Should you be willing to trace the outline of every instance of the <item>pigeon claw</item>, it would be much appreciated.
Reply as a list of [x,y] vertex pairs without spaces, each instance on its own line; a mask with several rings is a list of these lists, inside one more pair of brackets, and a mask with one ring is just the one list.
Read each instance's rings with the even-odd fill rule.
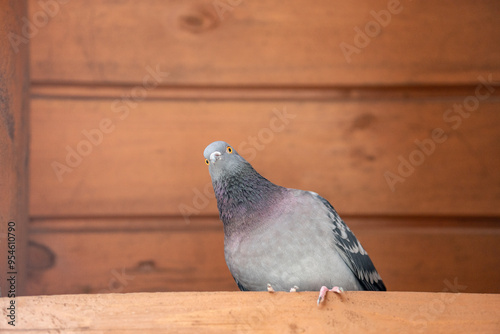
[[276,291],[272,288],[272,287],[270,283],[268,283],[267,286],[267,291],[271,293]]
[[332,289],[328,289],[326,286],[322,286],[320,290],[319,295],[317,302],[318,305],[320,305],[324,300],[327,292],[329,291],[334,292],[340,294],[345,291],[343,289],[343,288],[336,286],[335,285]]

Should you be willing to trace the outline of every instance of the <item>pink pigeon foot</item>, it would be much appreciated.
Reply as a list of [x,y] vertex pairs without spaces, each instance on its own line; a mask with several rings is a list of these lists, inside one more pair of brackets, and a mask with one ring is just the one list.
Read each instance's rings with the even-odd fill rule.
[[317,302],[318,305],[320,305],[324,300],[327,292],[330,291],[340,294],[344,291],[341,287],[334,286],[332,289],[328,289],[326,286],[322,286],[320,290],[319,296]]

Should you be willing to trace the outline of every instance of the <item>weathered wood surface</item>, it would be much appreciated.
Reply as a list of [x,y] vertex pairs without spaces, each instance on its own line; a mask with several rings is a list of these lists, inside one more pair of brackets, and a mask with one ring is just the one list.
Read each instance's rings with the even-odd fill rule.
[[[29,71],[28,44],[11,44],[11,40],[16,41],[23,38],[21,17],[27,15],[27,5],[25,0],[0,0],[0,279],[0,296],[4,296],[10,293],[22,294],[25,284],[27,249],[28,201],[29,196],[28,192],[29,116]],[[17,272],[15,283],[16,288],[12,290],[6,279],[7,272]],[[15,262],[8,265],[8,257]],[[15,267],[11,270],[10,265]],[[9,229],[10,226],[16,230]]]
[[[165,1],[29,1],[28,20],[38,28],[30,40],[32,95],[30,194],[31,234],[29,292],[34,294],[193,290],[228,290],[236,288],[223,261],[221,229],[202,152],[207,143],[221,139],[229,141],[269,179],[285,186],[313,190],[330,200],[365,245],[392,290],[443,291],[445,280],[457,280],[470,292],[498,292],[500,280],[498,218],[500,214],[500,138],[499,129],[500,27],[500,2],[492,0],[478,2],[445,0],[437,2],[403,1],[393,9],[387,0],[349,2],[320,0],[312,6],[306,1],[235,1],[219,0]],[[384,177],[385,171],[397,172],[401,157],[407,159],[418,150],[415,140],[426,141],[437,127],[444,130],[447,138],[392,190]],[[363,40],[354,29],[376,28],[373,10],[381,21],[386,10],[393,10],[385,25],[347,60],[340,47],[341,42],[353,45]],[[89,151],[59,181],[51,165],[55,162],[66,163],[67,148],[78,149]],[[488,88],[482,87],[478,93],[491,93],[475,108],[473,99],[481,77],[497,82]],[[274,121],[276,108],[297,116],[284,127]],[[473,110],[469,116],[444,113],[467,100]],[[83,132],[101,127],[108,132],[93,137],[95,144],[86,146]],[[122,269],[135,280],[119,280]],[[219,16],[213,4],[226,11]]]
[[[163,291],[218,291],[237,290],[237,286],[227,268],[224,258],[222,224],[216,217],[191,220],[189,225],[181,218],[145,218],[139,219],[70,219],[38,221],[31,225],[30,263],[28,295],[117,292]],[[461,292],[500,292],[500,256],[500,228],[494,220],[467,219],[409,218],[362,218],[346,217],[346,221],[370,255],[390,291],[444,291],[447,282],[457,281],[462,287]]]
[[[162,70],[172,72],[164,84],[181,85],[263,86],[344,85],[419,85],[432,83],[453,85],[474,83],[478,75],[492,73],[494,77],[500,77],[498,31],[500,27],[500,3],[494,0],[472,2],[467,0],[430,2],[416,1],[359,0],[346,2],[326,0],[316,1],[313,6],[304,0],[283,1],[228,1],[224,0],[166,1],[151,0],[135,2],[90,0],[86,1],[65,1],[32,41],[32,79],[37,82],[134,83],[140,82],[146,73],[146,67],[158,65]],[[30,0],[30,17],[43,10],[37,0]],[[346,58],[341,48],[343,42],[357,49]],[[219,4],[219,15],[213,4]]]
[[[194,215],[217,214],[211,183],[202,155],[205,146],[215,140],[227,140],[266,177],[277,184],[293,188],[313,190],[329,200],[342,215],[409,215],[494,216],[500,214],[500,143],[500,116],[498,99],[493,97],[482,102],[466,119],[456,113],[444,115],[456,103],[461,104],[464,98],[403,100],[333,101],[322,102],[312,101],[138,101],[130,107],[118,100],[106,99],[72,99],[42,98],[32,100],[32,159],[30,212],[33,217],[123,216]],[[391,186],[384,175],[388,171],[402,177]],[[434,129],[442,129],[443,133],[434,140]],[[54,163],[64,165],[58,174],[54,169]],[[401,167],[401,158],[408,165]],[[105,126],[98,130],[103,121]]]
[[[369,99],[387,100],[414,99],[461,99],[474,94],[479,81],[477,80],[470,84],[449,86],[437,85],[415,86],[341,86],[337,87],[315,86],[222,86],[158,86],[147,91],[147,98],[155,100],[201,100],[205,101],[222,100],[260,101],[264,100],[273,101],[281,100],[292,101],[302,101],[306,100],[315,101],[354,100],[362,101]],[[116,85],[61,84],[45,82],[36,82],[31,85],[31,96],[35,98],[86,99],[113,99],[120,98],[125,93],[131,94],[131,90],[141,85],[131,83]],[[493,90],[489,91],[492,97],[498,98],[500,94],[500,82],[491,76],[493,83]]]
[[7,325],[6,310],[9,300],[5,298],[0,299],[2,318],[0,329],[6,333],[96,333],[109,332],[132,333],[334,333],[484,333],[498,333],[500,329],[500,295],[477,294],[387,292],[347,292],[341,297],[330,293],[322,306],[316,306],[317,292],[279,293],[255,292],[187,292],[183,293],[151,293],[88,295],[70,295],[23,297],[16,299],[16,328]]

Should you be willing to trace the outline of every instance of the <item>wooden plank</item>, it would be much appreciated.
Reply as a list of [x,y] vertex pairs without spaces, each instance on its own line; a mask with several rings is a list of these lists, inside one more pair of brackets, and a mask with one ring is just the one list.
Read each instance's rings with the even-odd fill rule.
[[[205,87],[181,86],[159,86],[148,91],[147,99],[166,99],[219,100],[237,99],[243,101],[266,100],[286,100],[290,101],[303,100],[326,100],[351,99],[355,100],[372,99],[395,99],[422,98],[426,99],[435,98],[454,98],[466,96],[475,90],[477,84],[472,86],[382,86],[360,87],[229,87],[209,86]],[[122,95],[124,91],[134,89],[135,85],[126,84],[110,86],[97,83],[91,85],[79,84],[58,84],[36,83],[31,85],[31,95],[36,98],[92,98],[114,98]],[[500,96],[499,84],[493,83],[494,90],[490,92],[492,97]]]
[[[334,332],[351,333],[383,332],[388,333],[420,333],[424,331],[432,333],[497,333],[500,329],[500,295],[435,293],[347,292],[341,298],[330,294],[322,307],[315,305],[316,293],[228,292],[186,293],[147,293],[96,295],[72,295],[29,297],[22,297],[17,300],[19,307],[23,312],[19,313],[15,330],[4,321],[0,322],[0,329],[7,333],[21,332],[38,333],[64,332],[69,333],[96,333],[109,332],[132,333],[295,333],[301,332],[320,333],[330,333]],[[9,301],[2,297],[0,303],[4,316]]]
[[[197,101],[185,100],[123,101],[115,99],[79,99],[37,98],[32,100],[32,151],[30,214],[35,217],[117,216],[212,215],[217,213],[207,169],[203,162],[202,153],[207,143],[223,139],[230,143],[266,177],[276,183],[284,186],[315,191],[331,201],[341,214],[360,215],[446,215],[499,216],[500,193],[500,133],[496,130],[500,127],[499,100],[495,97],[481,101],[477,109],[465,118],[455,113],[447,114],[454,105],[462,105],[467,97],[445,99],[297,101]],[[444,134],[433,137],[434,129],[443,129]],[[424,149],[416,145],[415,140],[426,145]],[[401,178],[386,178],[388,172]],[[91,137],[94,145],[84,134]]]
[[[191,224],[187,224],[181,219],[144,218],[138,219],[109,219],[37,220],[31,225],[30,270],[28,289],[29,295],[111,292],[238,290],[226,266],[223,253],[223,240],[222,225],[217,217],[200,219],[193,219]],[[500,267],[500,225],[494,220],[362,218],[348,217],[346,221],[369,253],[390,291],[443,291],[456,282],[462,287],[461,292],[478,292],[499,293]]]
[[[496,255],[500,250],[500,231],[498,221],[485,225],[480,224],[481,220],[472,219],[465,222],[453,219],[428,218],[412,219],[398,219],[392,223],[389,219],[364,219],[360,222],[348,220],[349,224],[368,251],[378,270],[381,274],[389,290],[394,291],[448,291],[448,286],[453,282],[458,282],[462,288],[462,292],[500,293],[500,289],[497,283],[500,279],[500,260]],[[358,226],[359,222],[364,225]]]
[[[57,5],[47,22],[39,22],[36,37],[32,41],[33,51],[31,55],[32,78],[35,82],[140,83],[148,73],[147,66],[156,67],[171,74],[162,83],[168,85],[242,85],[273,86],[334,85],[375,85],[468,84],[476,82],[478,76],[492,73],[495,78],[500,77],[500,47],[497,32],[500,28],[500,4],[494,0],[475,2],[465,0],[429,2],[413,1],[317,1],[313,7],[301,0],[288,1],[285,7],[281,1],[253,1],[215,2],[211,0],[185,1],[160,1],[152,0],[136,2],[91,0],[83,2],[70,1]],[[36,0],[30,0],[30,17],[46,12]],[[223,13],[219,15],[213,4],[224,3]]]
[[[0,296],[15,295],[22,295],[24,291],[26,269],[27,239],[26,230],[28,222],[28,177],[29,111],[27,102],[29,96],[28,45],[22,42],[18,44],[19,39],[23,39],[21,17],[27,15],[27,1],[16,1],[0,0],[0,65],[0,212]],[[13,277],[11,281],[6,280]]]
[[73,230],[47,233],[36,233],[31,235],[31,257],[30,283],[28,289],[29,295],[72,293],[91,293],[145,291],[189,291],[238,290],[224,262],[222,224],[215,224],[210,228],[190,228],[181,220],[177,221],[184,229],[158,230],[149,228],[140,221],[134,222],[137,227],[141,223],[141,229],[120,231],[120,225],[110,224],[103,230],[77,231]]

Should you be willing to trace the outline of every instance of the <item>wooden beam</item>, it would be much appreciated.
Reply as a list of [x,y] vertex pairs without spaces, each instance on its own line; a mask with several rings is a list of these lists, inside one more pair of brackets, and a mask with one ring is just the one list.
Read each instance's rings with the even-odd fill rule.
[[[192,216],[218,213],[210,179],[202,154],[206,145],[215,140],[226,140],[265,177],[282,186],[315,191],[330,201],[342,215],[443,215],[496,216],[500,214],[500,173],[500,132],[499,98],[495,97],[481,101],[476,110],[463,118],[451,110],[454,104],[463,104],[466,96],[443,99],[420,99],[340,101],[251,101],[149,100],[124,102],[119,99],[36,98],[32,100],[32,157],[30,213],[34,217],[68,217],[178,215]],[[434,129],[442,129],[442,136],[433,136]]]
[[[27,5],[25,0],[0,0],[0,138],[0,279],[0,296],[6,296],[13,293],[18,295],[23,293],[26,264],[26,251],[27,239],[26,232],[28,220],[28,144],[29,133],[28,108],[29,104],[28,47],[28,39],[23,35],[22,18],[27,16]],[[5,279],[12,276],[16,277],[10,282],[14,283],[15,288]]]
[[[118,292],[177,291],[219,291],[238,290],[236,285],[226,265],[224,258],[222,224],[217,217],[194,219],[188,224],[181,218],[136,218],[71,219],[35,220],[30,226],[30,238],[28,295]],[[500,276],[500,227],[497,220],[434,218],[366,218],[344,217],[347,223],[369,253],[389,291],[406,291],[439,292],[446,288],[446,281],[457,280],[467,293],[499,293]]]
[[346,333],[424,333],[498,333],[500,329],[500,295],[485,294],[385,292],[346,292],[341,296],[329,293],[323,305],[316,306],[316,292],[279,293],[257,292],[187,292],[183,293],[147,293],[92,295],[68,295],[29,297],[21,297],[16,300],[16,327],[7,324],[6,309],[9,305],[9,300],[5,298],[0,299],[0,306],[3,311],[0,329],[9,332],[49,333],[58,332],[99,333],[103,332],[136,333],[331,333],[339,332]]
[[[394,100],[424,98],[442,99],[468,96],[474,93],[478,83],[473,85],[433,86],[419,86],[415,85],[401,86],[362,86],[352,87],[330,86],[298,86],[291,85],[270,87],[266,86],[256,86],[252,87],[240,86],[218,86],[214,85],[206,86],[187,86],[177,85],[159,86],[148,91],[147,99],[152,100],[200,100],[204,101],[223,100],[232,100],[249,101],[272,100],[300,101],[309,100],[320,101],[351,100],[385,100],[390,99]],[[31,84],[31,94],[32,98],[89,99],[114,99],[122,96],[125,92],[129,92],[137,86],[132,84],[108,85],[97,82],[89,84],[52,84],[44,82]],[[498,98],[500,94],[499,83],[493,83],[490,98]]]
[[[287,85],[378,85],[475,84],[478,76],[492,74],[496,81],[500,77],[498,31],[500,27],[500,7],[495,0],[470,2],[466,0],[425,2],[421,1],[356,0],[347,2],[343,1],[319,0],[308,6],[303,0],[279,1],[217,1],[209,0],[187,1],[89,1],[61,1],[58,12],[39,32],[33,43],[32,65],[34,82],[71,83],[141,83],[149,67],[171,72],[161,84],[188,85],[257,85],[264,86]],[[38,0],[30,0],[30,17],[44,11]],[[389,3],[397,5],[389,9]]]

